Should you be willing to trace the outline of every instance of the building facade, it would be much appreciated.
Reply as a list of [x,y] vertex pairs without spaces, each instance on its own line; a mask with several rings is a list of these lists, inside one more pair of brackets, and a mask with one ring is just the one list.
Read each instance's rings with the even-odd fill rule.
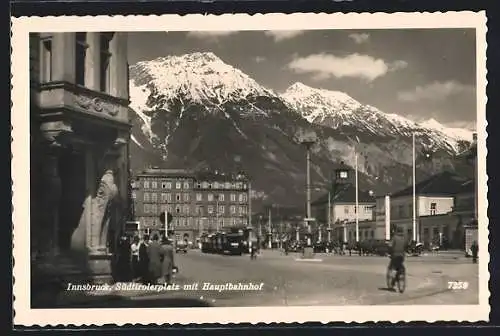
[[32,253],[39,255],[56,254],[68,252],[85,255],[91,263],[95,255],[101,261],[103,255],[108,255],[113,247],[115,235],[120,229],[123,215],[127,208],[128,164],[128,144],[130,132],[127,53],[127,33],[90,33],[67,32],[63,33],[30,33],[30,66],[31,178],[31,231]]
[[249,223],[251,201],[250,196],[250,180],[243,174],[226,174],[215,172],[194,172],[178,169],[178,170],[153,168],[136,175],[133,194],[135,219],[139,222],[141,234],[156,232],[161,235],[165,235],[165,228],[160,222],[160,214],[165,211],[173,215],[173,220],[169,229],[174,230],[175,238],[193,242],[204,233],[210,233],[224,230],[231,227],[247,227]]
[[[356,218],[358,218],[359,238],[361,240],[373,238],[375,229],[374,214],[376,201],[374,196],[369,192],[358,190],[358,207],[356,207],[356,192],[355,188],[351,183],[340,188],[337,188],[336,192],[324,195],[312,203],[313,213],[321,233],[321,237],[319,237],[319,231],[317,239],[322,240],[328,236],[328,226],[331,230],[331,239],[351,241],[356,239],[356,230],[355,226]],[[328,199],[330,196],[330,208],[328,208]],[[327,224],[330,219],[330,225]]]
[[[421,182],[415,185],[415,201],[417,236],[417,240],[427,245],[434,244],[442,244],[445,240],[451,244],[457,241],[457,220],[452,214],[457,204],[457,195],[466,179],[448,172],[443,172]],[[396,226],[402,229],[406,240],[413,240],[413,186],[384,197],[377,198],[376,215],[376,236],[380,239],[389,239]],[[387,210],[390,212],[387,217]]]

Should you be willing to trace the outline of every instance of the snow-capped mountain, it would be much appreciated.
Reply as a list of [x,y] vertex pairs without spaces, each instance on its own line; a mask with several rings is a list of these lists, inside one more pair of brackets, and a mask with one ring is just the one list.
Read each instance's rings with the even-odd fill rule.
[[474,132],[468,129],[464,128],[459,128],[447,127],[437,121],[433,118],[429,119],[429,120],[419,123],[421,127],[429,129],[437,130],[441,132],[449,137],[458,141],[462,140],[463,141],[472,142],[473,138],[473,134]]
[[337,129],[347,127],[353,127],[360,131],[377,136],[391,137],[398,136],[409,137],[413,133],[423,138],[425,143],[430,147],[446,148],[451,151],[459,151],[460,141],[472,141],[472,132],[467,130],[447,128],[433,119],[420,124],[398,115],[385,113],[372,106],[362,104],[343,92],[313,88],[301,83],[295,83],[286,90],[281,96],[288,106],[302,114],[309,122],[324,125]]
[[370,106],[361,104],[347,94],[311,88],[299,83],[292,85],[283,95],[279,95],[261,85],[243,72],[225,63],[212,53],[194,53],[189,55],[164,57],[138,63],[130,67],[130,91],[131,107],[135,112],[132,133],[132,167],[138,170],[149,164],[196,169],[207,168],[225,170],[245,169],[253,179],[256,192],[277,202],[303,204],[304,167],[305,161],[304,149],[296,136],[303,132],[316,134],[318,140],[313,149],[312,177],[316,184],[326,184],[336,163],[340,161],[353,165],[354,161],[352,138],[358,136],[363,154],[359,161],[361,188],[388,191],[406,186],[411,169],[411,132],[417,133],[419,151],[423,148],[433,148],[437,164],[426,165],[419,175],[423,178],[444,166],[455,168],[452,158],[454,140],[441,131],[430,129],[399,116],[386,114]]

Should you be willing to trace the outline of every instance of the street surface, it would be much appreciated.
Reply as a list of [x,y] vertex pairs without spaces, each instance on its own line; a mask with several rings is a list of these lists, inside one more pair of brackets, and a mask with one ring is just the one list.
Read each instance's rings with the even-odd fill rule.
[[[228,256],[209,254],[203,254],[198,250],[191,250],[186,254],[176,254],[176,263],[180,269],[174,280],[175,290],[130,290],[113,292],[114,300],[109,301],[109,295],[103,296],[104,293],[94,293],[92,306],[154,307],[183,306],[299,306],[322,305],[380,305],[472,304],[478,304],[478,266],[462,256],[444,254],[415,257],[407,257],[405,264],[407,269],[407,288],[403,294],[387,290],[385,276],[389,258],[373,256],[336,256],[316,253],[315,260],[300,260],[300,254],[290,253],[287,257],[278,251],[264,250],[256,260],[250,260],[249,255],[237,256]],[[229,283],[233,285],[253,283],[254,288],[261,286],[262,290],[202,290],[203,283],[220,286]],[[448,281],[459,281],[468,283],[467,289],[449,289]],[[193,287],[198,282],[198,288]]]

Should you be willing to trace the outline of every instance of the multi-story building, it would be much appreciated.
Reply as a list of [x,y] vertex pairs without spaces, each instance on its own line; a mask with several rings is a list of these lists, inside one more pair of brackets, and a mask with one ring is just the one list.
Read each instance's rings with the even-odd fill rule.
[[218,231],[233,227],[246,227],[249,225],[250,203],[250,182],[247,176],[241,173],[235,174],[227,174],[215,172],[202,172],[197,174],[194,189],[194,195],[196,207],[195,211],[197,215],[196,226],[199,232],[207,232]]
[[193,242],[204,233],[220,231],[230,227],[242,227],[248,225],[250,201],[250,182],[244,174],[228,174],[213,172],[193,172],[181,169],[165,169],[153,168],[136,175],[135,185],[133,193],[135,220],[139,222],[141,234],[155,232],[161,235],[165,235],[165,228],[160,221],[160,214],[165,211],[173,215],[173,220],[170,228],[174,231],[177,240],[183,239]]
[[167,169],[151,168],[143,171],[135,176],[133,195],[135,220],[139,222],[139,228],[142,234],[146,233],[151,235],[158,234],[164,237],[167,228],[160,220],[160,214],[167,212],[173,215],[173,219],[168,230],[173,229],[179,240],[181,236],[187,239],[192,239],[192,233],[194,226],[195,210],[193,196],[194,176],[191,172],[181,169]]
[[32,252],[38,255],[57,254],[73,255],[77,252],[85,255],[90,265],[97,263],[101,265],[113,245],[127,207],[128,174],[127,147],[130,132],[127,51],[127,33],[66,32],[62,33],[30,33],[30,50],[31,192],[31,234]]

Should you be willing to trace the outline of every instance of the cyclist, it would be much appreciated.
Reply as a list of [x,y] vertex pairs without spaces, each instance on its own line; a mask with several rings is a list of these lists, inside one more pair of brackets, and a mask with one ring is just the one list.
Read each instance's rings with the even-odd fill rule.
[[[390,259],[389,270],[396,270],[398,277],[404,269],[405,245],[405,241],[402,228],[398,227],[395,234],[391,240],[390,255]],[[394,287],[396,277],[392,279],[392,284]]]

